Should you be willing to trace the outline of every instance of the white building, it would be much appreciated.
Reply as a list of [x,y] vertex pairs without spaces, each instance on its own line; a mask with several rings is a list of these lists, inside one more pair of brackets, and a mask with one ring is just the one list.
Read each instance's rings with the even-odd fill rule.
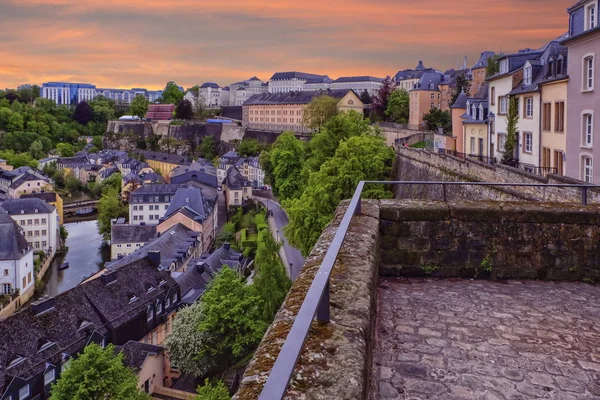
[[137,95],[141,95],[145,97],[151,102],[155,102],[158,98],[162,96],[162,90],[158,90],[154,91],[143,88],[121,89],[95,88],[97,87],[91,84],[60,82],[48,82],[42,84],[40,93],[41,97],[52,100],[59,105],[73,105],[83,101],[89,101],[99,96],[103,96],[120,104],[129,104]]
[[16,223],[8,214],[2,211],[0,215],[0,295],[12,295],[17,289],[21,295],[26,292],[34,286],[35,282],[33,256],[33,250]]
[[330,86],[331,90],[342,89],[350,89],[355,91],[359,96],[366,90],[371,97],[377,94],[383,85],[383,80],[384,79],[370,76],[354,76],[352,77],[341,77],[333,81]]
[[273,75],[268,82],[268,93],[284,93],[296,91],[306,91],[325,90],[329,88],[332,82],[332,80],[326,75],[320,75],[293,71],[291,72],[278,72]]
[[45,202],[38,198],[22,198],[20,199],[10,199],[3,202],[0,207],[8,213],[17,223],[24,232],[25,239],[32,245],[34,251],[43,251],[52,255],[56,251],[58,240],[58,229],[59,225],[57,211],[55,207]]
[[255,76],[249,79],[231,84],[229,87],[229,104],[222,104],[224,105],[237,106],[241,106],[247,99],[256,94],[267,93],[268,91],[268,84],[264,82]]
[[129,224],[134,225],[138,225],[142,224],[149,225],[158,225],[160,217],[163,217],[180,185],[168,184],[149,184],[141,187],[136,190],[130,195],[129,212]]
[[260,165],[259,157],[240,157],[237,153],[232,151],[227,153],[221,158],[219,166],[217,169],[217,179],[220,186],[226,177],[230,167],[235,166],[243,177],[249,181],[253,188],[259,188],[264,186],[264,172]]
[[125,224],[124,221],[119,221],[111,225],[111,260],[116,260],[124,257],[134,252],[152,240],[156,234],[156,225],[150,225],[142,226]]

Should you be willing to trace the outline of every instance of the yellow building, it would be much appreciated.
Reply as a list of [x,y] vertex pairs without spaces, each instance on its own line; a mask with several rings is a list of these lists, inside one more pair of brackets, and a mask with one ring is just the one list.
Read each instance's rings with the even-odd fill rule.
[[480,158],[480,161],[489,161],[488,158],[493,152],[489,138],[488,115],[489,104],[487,98],[468,98],[465,104],[465,113],[461,116],[463,131],[463,152],[471,157]]
[[155,171],[159,173],[168,180],[171,171],[175,168],[180,166],[189,164],[191,161],[188,157],[170,153],[166,153],[143,150],[136,150],[136,154],[144,156],[146,163]]
[[42,200],[47,203],[56,207],[57,213],[59,220],[59,224],[63,225],[64,218],[63,213],[63,201],[61,197],[57,193],[51,192],[42,192],[38,193],[34,193],[22,194],[20,198],[38,198]]
[[362,115],[364,106],[358,95],[353,90],[345,89],[335,90],[257,94],[249,98],[243,105],[243,125],[252,129],[275,131],[290,131],[300,133],[312,133],[312,129],[304,124],[304,108],[317,96],[329,96],[338,100],[337,106],[338,112],[355,111]]
[[540,83],[542,107],[541,136],[541,147],[540,164],[543,173],[556,173],[561,175],[565,175],[565,163],[566,143],[567,121],[566,115],[567,101],[567,91],[568,77],[566,74],[566,68],[562,67],[566,64],[566,60],[562,59],[560,61],[554,60],[548,62],[548,68],[550,71],[545,79]]
[[[410,110],[409,117],[409,129],[419,130],[425,128],[423,121],[423,116],[428,113],[431,109],[436,108],[440,109],[444,111],[449,110],[448,100],[450,95],[449,83],[446,79],[443,73],[435,72],[428,72],[423,74],[413,90],[409,91],[409,95],[410,101],[409,106]],[[445,102],[442,102],[442,94],[444,94]]]

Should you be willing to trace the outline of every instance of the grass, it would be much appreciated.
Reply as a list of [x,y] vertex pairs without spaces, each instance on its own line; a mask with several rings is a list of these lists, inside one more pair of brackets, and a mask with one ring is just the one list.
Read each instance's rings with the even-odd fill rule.
[[421,141],[409,146],[412,148],[426,148],[427,146],[426,142],[425,141]]

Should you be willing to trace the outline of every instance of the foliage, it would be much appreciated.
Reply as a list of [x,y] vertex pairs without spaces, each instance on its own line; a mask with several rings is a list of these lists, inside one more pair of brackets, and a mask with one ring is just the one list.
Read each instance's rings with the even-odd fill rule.
[[169,81],[166,85],[162,95],[162,102],[166,104],[178,104],[182,99],[183,101],[184,94],[179,88],[177,84],[173,81]]
[[278,252],[281,244],[275,241],[268,229],[264,229],[258,233],[257,249],[254,264],[257,272],[253,282],[253,286],[258,297],[260,298],[263,305],[262,317],[267,321],[271,321],[275,316],[286,296],[289,290],[291,283],[286,273],[286,269],[282,263]]
[[480,265],[483,270],[487,272],[492,272],[492,263],[489,257],[490,256],[485,256],[483,260],[481,261]]
[[270,161],[273,167],[273,193],[281,200],[298,197],[302,190],[302,183],[298,178],[302,170],[305,151],[304,144],[291,132],[283,132],[276,140],[270,153]]
[[108,345],[105,349],[94,343],[90,343],[77,358],[71,361],[69,367],[62,372],[58,380],[52,385],[50,399],[55,400],[104,400],[109,399],[134,400],[151,399],[148,395],[138,390],[137,385],[137,378],[133,371],[123,365],[123,353],[115,354],[114,346]]
[[425,264],[427,265],[422,265],[421,268],[424,274],[429,275],[430,275],[439,270],[439,266],[438,266],[434,264]]
[[373,98],[373,103],[372,110],[374,114],[374,119],[382,119],[388,107],[388,102],[390,97],[396,88],[396,85],[389,76],[384,79],[383,84],[380,88],[377,94]]
[[65,242],[68,237],[68,231],[62,224],[60,227],[59,234],[62,241]]
[[309,127],[313,131],[318,131],[326,122],[337,114],[337,106],[338,100],[330,96],[324,95],[313,98],[303,111],[303,124]]
[[73,119],[83,125],[85,125],[93,119],[93,111],[90,105],[85,101],[81,101],[76,105],[73,115]]
[[212,136],[205,136],[197,149],[200,157],[210,160],[216,156],[216,148],[217,144]]
[[432,108],[428,113],[423,116],[423,120],[427,129],[433,131],[437,131],[438,128],[443,128],[444,132],[449,132],[452,128],[452,122],[451,115],[449,111],[443,111],[438,108]]
[[269,151],[261,151],[259,158],[259,162],[262,169],[264,173],[264,183],[270,185],[274,185],[274,176],[273,165],[271,161],[271,157]]
[[398,90],[394,90],[392,94],[389,96],[388,101],[387,107],[385,110],[385,115],[392,121],[396,123],[407,123],[409,116],[409,93],[404,89],[400,89]]
[[497,54],[487,59],[488,60],[486,70],[486,77],[488,77],[497,74],[499,71],[499,63],[498,59],[504,54]]
[[371,96],[367,90],[366,89],[361,93],[360,98],[364,105],[365,104],[371,104],[372,102],[373,101]]
[[515,97],[511,97],[509,103],[509,108],[507,118],[507,134],[505,143],[504,147],[504,151],[501,162],[507,165],[514,165],[515,161],[514,155],[516,146],[517,134],[517,126],[519,118],[517,101]]
[[465,71],[456,77],[456,86],[452,94],[452,97],[450,101],[450,105],[453,105],[461,93],[464,91],[465,94],[469,95],[471,87],[471,81],[467,77]]
[[[285,231],[290,244],[300,249],[304,255],[308,255],[323,230],[330,221],[341,200],[351,197],[359,181],[364,180],[383,180],[389,177],[394,156],[393,150],[387,146],[383,138],[375,135],[363,135],[353,137],[341,142],[333,157],[325,162],[321,167],[319,171],[311,174],[307,185],[299,198],[284,202],[284,207],[288,213],[290,222]],[[363,196],[367,198],[381,198],[390,197],[390,193],[381,185],[366,186]]]
[[188,100],[187,99],[183,99],[177,103],[175,110],[175,117],[178,119],[185,120],[189,120],[193,118],[194,116],[194,111],[192,103]]
[[94,136],[92,139],[92,145],[98,149],[99,150],[103,149],[103,137],[101,136]]
[[269,147],[260,143],[255,139],[243,139],[238,146],[237,151],[241,156],[246,157],[259,155],[262,151],[267,149]]
[[56,147],[57,153],[62,157],[70,157],[74,156],[75,152],[74,151],[73,145],[72,145],[68,143],[58,143]]
[[226,243],[231,243],[229,244],[235,243],[236,225],[232,222],[228,222],[224,224],[222,233],[216,237],[216,247],[220,247]]
[[98,204],[98,218],[97,223],[98,231],[102,236],[105,241],[110,240],[111,228],[111,220],[114,219],[128,216],[128,208],[122,204],[120,200],[120,196],[118,191],[111,187],[105,191],[103,193]]
[[132,116],[137,116],[142,119],[146,116],[149,104],[149,100],[145,96],[141,95],[137,95],[131,102],[129,112]]
[[211,384],[208,379],[206,379],[203,386],[199,386],[197,389],[198,395],[194,400],[230,400],[229,392],[222,381],[220,380]]
[[7,161],[7,163],[15,168],[18,168],[24,166],[28,166],[32,168],[37,168],[38,162],[28,153],[16,153],[12,150],[0,150],[0,158],[1,158]]

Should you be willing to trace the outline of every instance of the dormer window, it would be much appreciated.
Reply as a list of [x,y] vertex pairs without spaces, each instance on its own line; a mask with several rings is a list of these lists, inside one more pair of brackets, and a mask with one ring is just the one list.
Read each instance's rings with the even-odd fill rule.
[[479,110],[479,118],[477,119],[482,120],[484,119],[484,110],[482,105],[480,103]]
[[591,4],[593,5],[588,6],[586,10],[587,18],[587,29],[592,29],[596,27],[597,25],[596,4]]
[[80,330],[85,328],[90,325],[91,325],[91,322],[87,320],[83,319],[85,320],[82,320],[80,324],[78,329]]
[[16,356],[8,365],[7,368],[11,368],[17,365],[25,360],[25,358],[20,356]]
[[153,307],[148,307],[147,314],[147,320],[150,321],[154,318],[154,312],[152,308]]
[[130,295],[129,298],[130,299],[129,302],[130,304],[138,300],[138,297],[134,295]]
[[561,75],[563,72],[563,59],[564,58],[560,57],[557,59],[556,66],[556,75]]
[[473,119],[477,119],[477,109],[474,103],[472,106],[472,115],[471,115]]
[[469,115],[471,115],[471,110],[469,101],[467,101],[466,106],[466,111],[467,115],[471,116]]
[[548,63],[547,74],[546,72],[546,77],[549,77],[553,75],[553,69],[554,63],[552,59],[549,59]]
[[162,313],[162,303],[159,299],[159,301],[157,301],[156,306],[156,314],[158,315]]
[[505,60],[501,60],[499,64],[499,71],[501,74],[508,73],[509,71],[509,59],[503,59]]
[[159,287],[164,285],[166,282],[165,280],[161,280],[158,285]]
[[39,347],[38,352],[41,352],[51,347],[51,346],[55,344],[56,343],[49,340],[44,340],[46,341],[42,341],[41,345]]
[[531,85],[532,81],[532,69],[531,65],[526,65],[524,69],[524,75],[523,82],[524,80],[524,85]]
[[147,289],[147,293],[150,293],[155,290],[154,286],[150,285]]

